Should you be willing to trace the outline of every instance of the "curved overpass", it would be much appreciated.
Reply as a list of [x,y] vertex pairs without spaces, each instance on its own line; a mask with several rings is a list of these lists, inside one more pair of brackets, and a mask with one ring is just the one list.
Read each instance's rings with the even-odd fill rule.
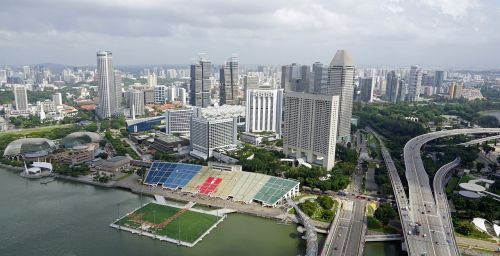
[[442,219],[442,215],[437,208],[435,199],[430,186],[429,177],[426,172],[421,157],[421,147],[428,142],[438,138],[456,135],[465,134],[500,133],[500,128],[476,128],[474,129],[458,129],[434,132],[418,136],[407,142],[404,148],[405,175],[408,182],[409,191],[410,217],[414,223],[420,223],[420,235],[412,234],[405,234],[409,249],[411,255],[457,255],[458,250],[455,243],[446,241],[448,240],[445,227],[447,221]]

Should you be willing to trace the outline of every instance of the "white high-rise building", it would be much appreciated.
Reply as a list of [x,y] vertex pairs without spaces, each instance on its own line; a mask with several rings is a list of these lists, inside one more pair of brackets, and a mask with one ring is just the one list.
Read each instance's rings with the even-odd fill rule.
[[415,65],[411,67],[408,82],[408,93],[407,97],[409,102],[414,102],[419,100],[420,91],[422,80],[422,71],[420,67]]
[[53,97],[53,102],[54,106],[61,106],[63,104],[62,101],[62,94],[58,92],[59,93],[54,93],[52,99]]
[[16,110],[23,111],[28,110],[27,90],[26,86],[22,85],[15,85],[14,88],[14,92],[15,100]]
[[166,95],[167,87],[163,85],[157,85],[155,88],[154,94],[154,98],[155,104],[164,104],[166,99]]
[[338,135],[337,142],[345,143],[350,141],[351,125],[354,85],[355,67],[350,53],[345,50],[338,50],[332,60],[328,69],[328,80],[326,90],[321,92],[322,94],[333,95],[339,95],[340,104],[338,122]]
[[191,119],[190,135],[191,147],[190,155],[203,159],[209,159],[213,154],[213,150],[216,149],[230,147],[235,147],[237,144],[237,118],[214,118],[194,117],[194,115]]
[[0,70],[0,84],[5,83],[7,83],[7,71],[5,70]]
[[178,95],[178,99],[182,104],[184,106],[188,105],[187,104],[187,96],[186,89],[184,88],[178,88],[177,95]]
[[97,111],[98,116],[102,119],[109,118],[114,115],[120,114],[119,106],[121,98],[116,97],[118,96],[115,80],[115,73],[113,68],[112,59],[112,53],[109,51],[101,51],[97,53],[97,78],[99,89],[98,87],[99,105]]
[[174,86],[171,86],[167,87],[166,95],[167,101],[172,102],[174,102],[176,100],[177,96],[177,88]]
[[153,74],[148,75],[148,85],[149,87],[153,87],[153,88],[157,86],[157,75],[155,73],[151,73]]
[[130,89],[129,92],[129,106],[131,110],[131,114],[133,117],[138,116],[140,116],[144,115],[144,92],[139,90],[134,89]]
[[190,133],[190,123],[194,110],[191,106],[188,108],[169,109],[164,112],[166,127],[166,133],[169,134],[179,133],[181,134]]
[[283,95],[283,89],[274,89],[270,90],[262,89],[251,89],[247,90],[246,107],[246,132],[256,132],[271,131],[275,133],[279,136],[281,135],[282,117]]
[[283,152],[287,155],[303,159],[308,162],[320,164],[328,170],[334,167],[337,132],[337,128],[339,108],[339,96],[320,94],[311,94],[295,92],[285,93],[284,109]]

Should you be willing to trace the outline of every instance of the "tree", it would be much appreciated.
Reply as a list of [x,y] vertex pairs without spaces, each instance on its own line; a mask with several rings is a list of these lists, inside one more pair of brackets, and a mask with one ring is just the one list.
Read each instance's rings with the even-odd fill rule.
[[90,124],[85,127],[85,130],[89,132],[96,132],[98,127],[97,128],[97,124],[94,122]]
[[306,202],[299,204],[300,209],[306,214],[309,216],[313,216],[317,209],[317,204],[314,202],[310,201],[306,201]]
[[326,221],[331,221],[333,219],[334,215],[333,211],[331,210],[323,210],[322,213],[321,218]]
[[320,196],[316,199],[316,200],[320,205],[322,208],[327,209],[331,209],[333,207],[334,203],[333,199],[331,197],[324,195]]
[[477,171],[481,171],[485,166],[484,163],[480,162],[478,162],[477,161],[476,166]]
[[393,209],[389,203],[382,203],[376,210],[374,214],[374,217],[381,221],[384,225],[386,225],[390,222],[389,221],[395,218],[397,214],[396,210],[394,208]]

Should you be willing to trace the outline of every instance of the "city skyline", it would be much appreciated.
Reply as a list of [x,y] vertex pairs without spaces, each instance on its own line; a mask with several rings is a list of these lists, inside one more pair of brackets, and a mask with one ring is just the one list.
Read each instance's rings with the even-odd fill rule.
[[[305,3],[290,1],[277,1],[270,3],[260,1],[227,3],[220,1],[212,3],[196,2],[187,6],[184,2],[148,0],[138,5],[132,2],[102,3],[98,1],[78,1],[70,3],[55,1],[3,1],[0,6],[0,53],[3,57],[1,65],[14,65],[48,63],[58,63],[68,65],[93,65],[92,53],[99,49],[110,50],[118,55],[114,65],[177,64],[189,64],[191,59],[199,52],[207,52],[214,63],[222,63],[230,53],[238,53],[242,64],[271,64],[328,62],[336,49],[348,48],[355,57],[359,67],[372,66],[409,66],[415,64],[428,67],[455,68],[498,68],[500,63],[496,56],[499,51],[500,39],[498,34],[499,26],[495,19],[498,14],[499,2],[465,0],[457,1],[391,1],[377,2],[363,1],[354,3],[344,2],[309,1]],[[27,18],[15,22],[20,14]]]

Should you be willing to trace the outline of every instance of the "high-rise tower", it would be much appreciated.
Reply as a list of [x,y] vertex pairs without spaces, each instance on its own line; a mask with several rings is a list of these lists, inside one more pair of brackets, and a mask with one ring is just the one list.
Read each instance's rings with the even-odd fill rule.
[[204,57],[200,57],[197,63],[191,65],[190,70],[191,77],[190,84],[190,105],[200,107],[206,107],[210,105],[210,77],[212,69],[211,62]]
[[26,86],[22,85],[18,85],[14,86],[14,92],[15,100],[16,110],[23,111],[28,109],[27,91]]
[[411,67],[408,82],[408,93],[407,97],[409,102],[419,101],[420,90],[422,81],[422,71],[420,67],[415,65]]
[[220,105],[228,104],[230,105],[234,105],[238,104],[239,86],[239,65],[238,58],[234,55],[224,63],[224,67],[220,69],[220,91],[219,89],[220,97]]
[[118,104],[121,103],[121,96],[119,99],[117,96],[117,90],[115,80],[115,73],[113,68],[112,59],[112,53],[109,51],[101,51],[97,53],[97,78],[99,89],[98,87],[99,105],[97,111],[98,116],[102,119],[109,118],[114,115],[119,114]]
[[350,140],[352,109],[352,105],[354,90],[354,83],[355,69],[351,54],[345,50],[338,50],[332,60],[328,69],[328,80],[327,85],[321,93],[321,94],[338,95],[340,103],[339,110],[337,136],[337,142],[344,143],[351,141]]

